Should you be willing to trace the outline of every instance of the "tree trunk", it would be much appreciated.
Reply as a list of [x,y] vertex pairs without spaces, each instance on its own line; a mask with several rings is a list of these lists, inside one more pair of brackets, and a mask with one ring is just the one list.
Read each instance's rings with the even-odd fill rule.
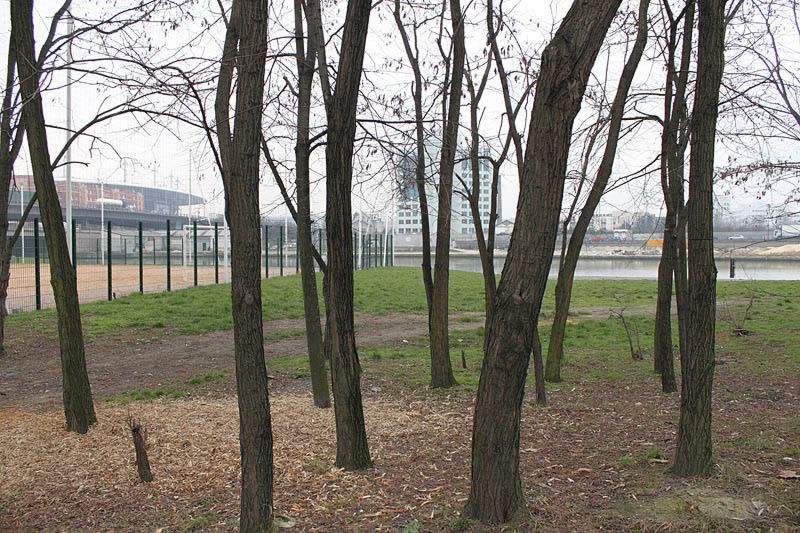
[[712,469],[712,391],[714,370],[716,282],[713,241],[713,188],[715,139],[719,100],[719,91],[724,68],[725,0],[699,0],[698,72],[705,73],[697,79],[692,125],[689,184],[688,221],[688,283],[689,311],[686,354],[681,354],[682,371],[681,404],[677,446],[673,471],[680,476],[706,475]]
[[533,329],[533,344],[532,351],[534,362],[535,386],[537,405],[544,406],[547,404],[546,397],[545,376],[543,362],[543,358],[541,342],[538,332],[538,328]]
[[[667,38],[667,70],[661,150],[661,185],[667,212],[661,258],[658,273],[658,296],[654,329],[654,370],[661,375],[662,391],[668,393],[676,391],[672,337],[671,311],[673,274],[675,281],[675,289],[679,295],[685,290],[686,270],[686,256],[683,227],[679,223],[679,215],[684,208],[684,171],[686,138],[686,94],[692,49],[695,12],[695,1],[687,1],[684,16],[684,24],[680,71],[675,72],[675,56],[677,49],[677,20],[672,20]],[[677,296],[680,339],[680,353],[685,353],[686,320],[685,299]]]
[[296,159],[297,225],[300,265],[303,293],[304,313],[313,397],[315,406],[322,408],[330,407],[330,397],[327,372],[323,355],[323,340],[314,263],[310,213],[309,128],[311,95],[317,49],[319,44],[314,41],[315,33],[309,33],[308,56],[304,52],[302,7],[300,1],[295,1],[296,59],[299,80],[297,136],[295,150]]
[[85,433],[96,420],[86,365],[75,271],[70,260],[61,209],[50,164],[50,157],[37,73],[33,37],[32,0],[22,0],[11,3],[12,32],[17,54],[21,94],[24,101],[23,116],[26,125],[29,151],[50,260],[51,280],[58,318],[59,340],[62,367],[64,412],[68,431]]
[[676,216],[674,210],[670,208],[667,212],[663,237],[662,253],[658,269],[658,281],[654,339],[654,371],[661,375],[662,390],[665,394],[677,391],[674,370],[674,361],[671,316],[671,307],[673,287],[673,274],[677,267],[676,238]]
[[[215,102],[215,114],[225,196],[226,216],[231,232],[231,256],[232,276],[231,291],[234,332],[234,348],[240,427],[241,472],[240,531],[270,531],[272,527],[273,443],[267,377],[264,354],[261,291],[261,252],[259,194],[259,160],[261,140],[261,114],[252,111],[261,108],[263,98],[267,41],[268,6],[266,0],[234,0],[226,33]],[[231,134],[230,107],[234,70],[238,71],[235,102],[234,130]]]
[[554,249],[566,171],[566,165],[572,126],[579,109],[591,69],[621,0],[597,0],[574,2],[551,42],[544,51],[528,133],[516,220],[510,246],[495,300],[495,306],[479,383],[473,424],[471,493],[465,509],[466,515],[491,523],[507,522],[515,515],[523,500],[519,467],[519,444],[521,409],[530,354]]
[[355,341],[353,315],[353,253],[351,196],[352,190],[352,163],[354,144],[356,111],[371,4],[369,0],[350,0],[348,4],[335,92],[326,98],[326,111],[328,122],[326,153],[326,219],[328,246],[329,305],[325,310],[329,314],[332,339],[331,367],[337,440],[336,466],[350,470],[368,468],[371,463],[364,419],[360,383],[361,370]]
[[611,107],[608,139],[595,181],[577,221],[559,269],[555,295],[555,314],[550,336],[545,374],[545,379],[552,382],[560,382],[563,357],[563,346],[575,273],[581,249],[592,218],[602,198],[611,175],[617,148],[619,136],[629,90],[642,56],[647,40],[647,13],[649,6],[649,0],[641,0],[639,7],[636,40],[620,76],[620,81]]
[[443,136],[440,162],[436,250],[434,269],[433,294],[429,328],[431,347],[431,388],[447,388],[457,384],[453,374],[449,351],[449,260],[453,181],[453,175],[457,145],[465,56],[464,30],[460,5],[460,0],[450,0],[450,11],[453,27],[452,76],[450,80],[448,110]]

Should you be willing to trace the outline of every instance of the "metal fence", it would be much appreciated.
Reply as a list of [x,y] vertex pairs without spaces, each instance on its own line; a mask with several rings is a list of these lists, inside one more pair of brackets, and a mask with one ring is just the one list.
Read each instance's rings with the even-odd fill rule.
[[[73,223],[72,241],[72,260],[76,268],[80,302],[107,300],[133,293],[151,293],[181,289],[196,286],[230,282],[230,235],[227,226],[222,223],[194,222],[177,227],[167,219],[161,228],[136,223],[108,221],[92,227],[80,227]],[[54,306],[49,267],[49,259],[43,229],[38,218],[27,221],[12,251],[11,277],[6,305],[9,313],[22,312]],[[284,226],[266,225],[261,227],[262,243],[262,274],[265,278],[296,274],[299,270],[298,246],[295,238],[290,240]],[[392,235],[355,233],[354,238],[354,269],[393,265]],[[327,247],[323,229],[315,229],[312,234],[313,241],[323,258],[327,257]],[[9,232],[13,233],[16,225],[12,222]]]

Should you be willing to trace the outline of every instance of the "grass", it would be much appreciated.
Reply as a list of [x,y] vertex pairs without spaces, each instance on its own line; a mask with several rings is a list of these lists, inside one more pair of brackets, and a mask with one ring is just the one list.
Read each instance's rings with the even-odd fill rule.
[[[153,294],[133,294],[108,302],[94,302],[81,305],[84,330],[90,335],[112,332],[124,328],[150,329],[192,334],[232,328],[230,285],[213,285]],[[426,311],[425,295],[419,269],[394,267],[369,269],[355,272],[354,306],[357,312],[373,313],[404,312],[422,313]],[[652,280],[576,279],[573,290],[573,317],[587,312],[574,309],[582,307],[628,307],[634,315],[638,309],[655,307],[656,282]],[[719,300],[740,301],[748,296],[751,287],[755,287],[759,298],[773,299],[779,304],[784,322],[789,327],[793,316],[800,310],[800,284],[793,282],[761,281],[756,283],[744,282],[722,282],[718,284]],[[263,316],[267,320],[281,318],[297,318],[303,315],[302,289],[299,276],[271,277],[262,281]],[[455,312],[482,312],[484,308],[482,274],[452,270],[450,274],[450,311]],[[53,309],[11,315],[7,319],[9,325],[27,323],[37,326],[56,317]],[[552,316],[554,283],[550,282],[547,289],[542,310],[543,316]],[[758,319],[762,311],[757,304],[752,311],[752,319]],[[322,305],[321,277],[318,277],[318,291]]]
[[135,402],[151,402],[159,398],[172,399],[180,398],[186,396],[186,392],[177,389],[169,388],[148,389],[144,388],[127,391],[108,397],[106,401],[126,405]]
[[211,371],[205,374],[195,376],[188,380],[188,383],[192,385],[196,385],[218,380],[224,378],[228,373],[227,369],[222,371]]

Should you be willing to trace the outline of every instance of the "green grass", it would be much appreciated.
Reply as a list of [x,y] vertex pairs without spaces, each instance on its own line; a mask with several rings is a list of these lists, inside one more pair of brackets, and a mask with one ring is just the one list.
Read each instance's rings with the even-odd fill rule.
[[[108,302],[94,302],[81,305],[84,329],[89,336],[130,328],[191,334],[232,328],[230,285],[213,285],[154,294],[134,294]],[[419,269],[394,267],[363,270],[355,272],[355,311],[369,313],[410,312],[422,313],[426,311],[425,296]],[[652,280],[616,280],[577,279],[574,285],[572,302],[573,316],[584,314],[578,307],[628,307],[634,315],[634,308],[653,308],[656,300],[656,282]],[[752,313],[753,322],[765,317],[766,310],[760,305],[763,300],[769,300],[771,307],[782,311],[775,317],[786,327],[794,328],[794,320],[800,308],[800,283],[775,281],[745,282],[722,282],[718,284],[719,301],[732,301],[732,309],[749,295],[752,286],[758,294]],[[264,319],[295,318],[302,316],[303,310],[300,276],[272,277],[262,282]],[[484,308],[482,274],[452,271],[450,275],[450,308],[452,312],[482,312]],[[55,310],[46,310],[11,315],[7,319],[9,325],[28,322],[35,327],[54,318]],[[554,282],[548,284],[542,310],[543,316],[552,316]],[[777,344],[784,341],[778,328],[773,328],[773,339]],[[293,336],[294,332],[281,332],[272,335]],[[321,278],[317,278],[321,306]]]
[[171,399],[175,399],[187,396],[185,391],[169,388],[159,388],[157,389],[135,389],[121,393],[108,397],[106,401],[126,405],[133,402],[143,402],[147,403],[160,398]]
[[205,374],[195,376],[188,380],[188,383],[192,385],[196,385],[218,380],[224,378],[228,373],[227,369],[222,371],[211,371]]

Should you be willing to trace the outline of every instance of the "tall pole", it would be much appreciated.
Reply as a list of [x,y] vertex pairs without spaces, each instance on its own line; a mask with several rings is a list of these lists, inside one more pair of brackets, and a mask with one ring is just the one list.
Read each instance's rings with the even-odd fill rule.
[[[66,235],[72,235],[73,227],[72,198],[71,145],[69,141],[72,131],[72,124],[71,109],[72,97],[71,92],[72,78],[70,65],[72,61],[71,43],[67,43],[67,61],[68,67],[66,73],[67,78],[66,87],[66,133],[68,145],[65,155],[66,207],[66,220],[67,224]],[[67,31],[70,36],[74,31],[74,19],[68,15],[67,24]],[[69,255],[73,256],[73,243],[68,239]]]

